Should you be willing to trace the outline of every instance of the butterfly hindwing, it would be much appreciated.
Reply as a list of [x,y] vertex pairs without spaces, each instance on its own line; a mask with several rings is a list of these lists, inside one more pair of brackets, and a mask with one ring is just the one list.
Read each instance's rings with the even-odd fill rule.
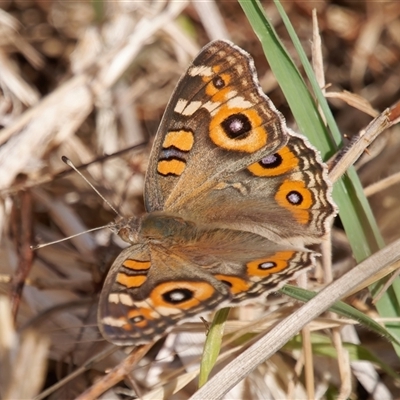
[[100,329],[104,337],[113,343],[123,345],[147,343],[158,338],[172,329],[174,325],[216,308],[231,298],[228,288],[224,284],[189,261],[178,256],[168,255],[155,251],[150,252],[147,246],[135,245],[124,250],[114,263],[106,279],[103,290],[108,294],[101,296],[98,316]]
[[[217,181],[214,187],[189,200],[182,206],[171,211],[176,212],[184,218],[196,218],[204,224],[214,224],[218,226],[256,232],[276,241],[287,240],[292,243],[298,239],[303,243],[314,243],[326,236],[336,209],[331,196],[331,185],[328,179],[326,166],[322,162],[319,152],[304,138],[289,131],[290,135],[288,143],[273,154],[266,153],[261,159],[226,177]],[[196,210],[195,214],[190,210]]]
[[[157,247],[152,248],[146,245],[134,245],[124,250],[114,263],[103,287],[109,295],[100,297],[99,320],[103,336],[114,343],[124,345],[146,343],[162,336],[176,325],[193,319],[206,312],[216,310],[229,304],[237,305],[249,302],[258,297],[264,297],[273,290],[277,290],[285,281],[294,277],[299,271],[312,265],[313,253],[286,248],[252,233],[223,229],[211,229],[194,227],[188,230],[188,242],[180,246],[172,246],[168,252]],[[173,216],[168,219],[173,226]],[[163,223],[169,223],[166,218]]]

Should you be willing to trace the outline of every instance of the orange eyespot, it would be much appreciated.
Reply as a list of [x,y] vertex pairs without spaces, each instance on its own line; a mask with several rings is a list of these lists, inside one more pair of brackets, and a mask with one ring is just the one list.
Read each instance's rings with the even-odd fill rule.
[[211,120],[210,125],[210,139],[218,146],[227,150],[250,153],[254,153],[267,144],[267,132],[262,126],[263,121],[257,112],[253,109],[231,108],[225,105],[218,108],[216,113]]
[[291,212],[298,223],[305,225],[310,221],[310,210],[313,204],[312,192],[306,187],[304,181],[297,181],[285,180],[283,184],[279,188],[275,196],[277,203]]
[[248,169],[253,175],[261,177],[279,176],[293,170],[298,167],[299,160],[295,155],[289,148],[288,146],[285,146],[276,153],[274,154],[267,155],[257,162],[249,166]]
[[150,309],[142,308],[138,308],[140,309],[133,309],[128,312],[127,319],[130,322],[123,326],[125,330],[129,330],[128,325],[132,330],[132,325],[135,325],[136,327],[143,328],[148,325],[148,320],[154,320],[154,316],[153,315],[154,311]]
[[263,258],[254,260],[248,263],[247,264],[247,271],[250,276],[254,276],[265,277],[275,273],[280,272],[288,267],[289,261],[293,256],[296,253],[292,251],[282,251],[284,252],[279,252],[270,257]]
[[231,80],[230,74],[217,74],[207,83],[205,91],[207,95],[211,97],[213,102],[223,101],[227,99],[226,95],[232,89],[227,88]]
[[[199,305],[201,302],[206,300],[214,294],[215,290],[212,285],[206,282],[177,281],[175,282],[165,282],[158,285],[150,294],[150,298],[154,307],[165,307],[170,309],[170,311],[165,310],[166,314],[171,314],[171,309],[177,311],[180,309],[190,309]],[[163,310],[159,312],[163,314]]]

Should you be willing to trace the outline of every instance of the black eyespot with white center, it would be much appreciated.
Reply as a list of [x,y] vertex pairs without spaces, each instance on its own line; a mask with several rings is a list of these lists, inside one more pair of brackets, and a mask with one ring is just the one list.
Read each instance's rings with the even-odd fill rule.
[[282,164],[283,160],[280,154],[276,153],[275,153],[262,158],[259,162],[259,165],[265,169],[273,169],[278,167]]
[[218,89],[222,89],[225,85],[225,81],[218,75],[212,79],[212,82],[215,88]]
[[193,291],[190,290],[186,288],[179,288],[163,293],[162,296],[163,300],[168,303],[173,304],[178,304],[189,300],[193,298],[194,294]]
[[135,324],[136,324],[143,321],[144,319],[144,317],[139,315],[140,316],[135,316],[131,318],[130,319],[131,322]]
[[228,117],[221,123],[221,127],[222,127],[226,135],[231,139],[241,140],[246,138],[250,132],[252,128],[251,122],[247,116],[238,112],[237,114],[233,114]]
[[263,271],[271,269],[276,267],[278,265],[274,262],[263,262],[258,265],[258,269],[263,270]]
[[295,205],[300,205],[303,201],[303,197],[301,193],[293,190],[294,191],[290,191],[286,196],[286,198],[290,204]]

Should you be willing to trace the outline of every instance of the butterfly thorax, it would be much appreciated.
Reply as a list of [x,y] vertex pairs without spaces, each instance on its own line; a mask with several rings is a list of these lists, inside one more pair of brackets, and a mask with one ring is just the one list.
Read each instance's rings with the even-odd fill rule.
[[168,214],[164,212],[154,212],[144,214],[138,217],[124,218],[115,224],[113,230],[116,233],[125,241],[132,244],[143,243],[151,243],[167,245],[178,244],[182,241],[186,241],[191,238],[195,238],[198,233],[198,229],[194,223],[177,216]]
[[139,234],[141,240],[150,244],[162,245],[164,247],[179,246],[184,244],[189,245],[196,242],[201,234],[202,229],[193,222],[180,217],[164,212],[153,212],[144,215],[142,219]]

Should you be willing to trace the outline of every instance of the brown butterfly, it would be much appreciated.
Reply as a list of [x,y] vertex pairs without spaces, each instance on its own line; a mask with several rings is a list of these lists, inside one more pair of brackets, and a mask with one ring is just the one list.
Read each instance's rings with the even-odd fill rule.
[[234,306],[264,298],[269,293],[276,290],[287,281],[314,264],[316,253],[304,246],[320,241],[329,230],[336,208],[331,198],[331,185],[319,154],[304,137],[289,131],[282,116],[262,90],[258,82],[252,58],[246,52],[229,42],[218,40],[204,47],[179,82],[162,119],[152,150],[145,185],[146,214],[121,221],[115,231],[130,244],[115,261],[106,279],[100,300],[98,319],[101,332],[106,339],[120,345],[135,345],[153,341],[172,329],[174,325],[228,305]]

